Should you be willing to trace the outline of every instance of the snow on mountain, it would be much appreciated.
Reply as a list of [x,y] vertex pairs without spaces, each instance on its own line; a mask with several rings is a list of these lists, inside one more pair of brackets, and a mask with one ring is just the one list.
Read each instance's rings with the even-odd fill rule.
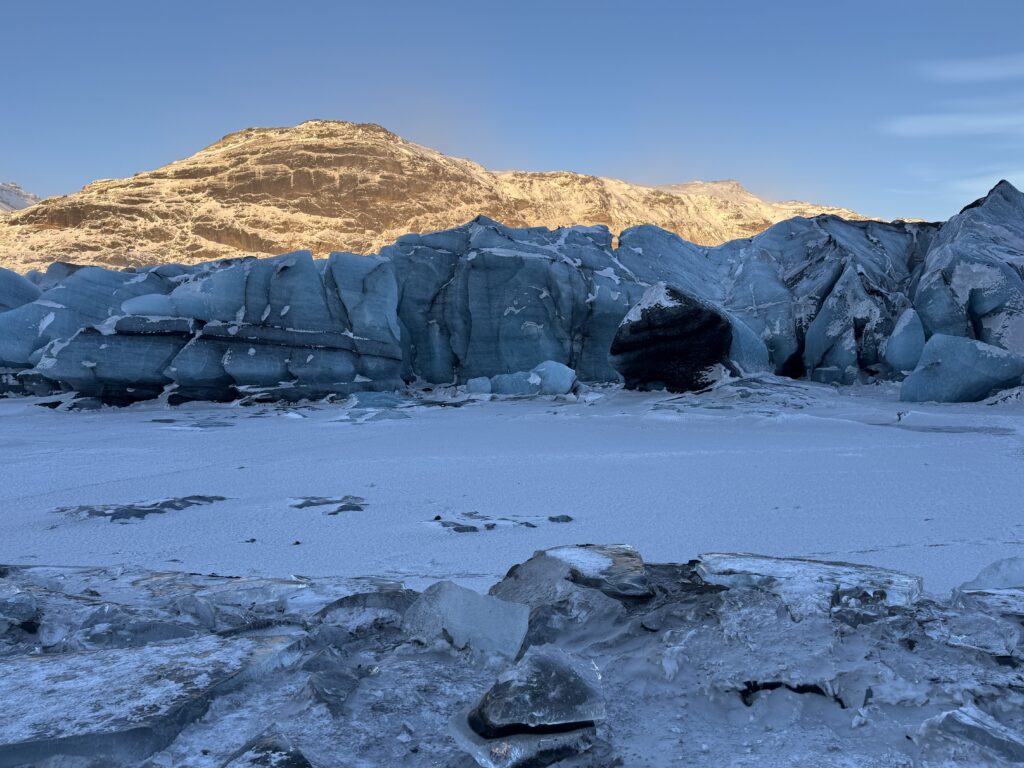
[[243,255],[270,255],[308,247],[319,257],[335,250],[371,253],[408,232],[425,232],[454,227],[482,214],[513,227],[606,224],[615,234],[633,225],[654,224],[706,246],[753,235],[790,216],[838,213],[848,218],[861,218],[852,212],[804,203],[770,203],[747,192],[736,182],[697,182],[661,188],[569,172],[492,172],[473,162],[449,156],[406,140],[377,125],[330,121],[310,121],[290,128],[248,129],[230,135],[190,157],[126,179],[96,181],[75,194],[54,198],[0,223],[0,265],[23,272],[60,259],[84,264],[133,265],[163,261],[187,263]]
[[41,198],[23,189],[18,185],[12,182],[0,182],[0,213],[10,212],[20,210],[36,204],[41,201]]

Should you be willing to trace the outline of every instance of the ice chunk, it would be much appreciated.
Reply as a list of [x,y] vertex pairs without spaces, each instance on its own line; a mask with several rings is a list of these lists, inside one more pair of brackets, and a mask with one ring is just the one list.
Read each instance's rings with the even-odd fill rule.
[[884,353],[885,360],[895,371],[912,371],[917,365],[921,357],[925,344],[925,335],[923,326],[917,312],[911,308],[907,308],[899,317],[891,334],[885,344]]
[[490,394],[492,390],[491,379],[485,376],[471,378],[467,381],[466,385],[468,393],[477,394]]
[[540,379],[529,372],[522,371],[514,373],[500,374],[490,378],[490,389],[493,394],[506,395],[534,395],[540,393]]
[[1019,625],[1009,621],[980,613],[954,614],[941,616],[926,625],[925,632],[931,638],[955,647],[972,649],[1002,657],[1011,657],[1016,653],[1022,637]]
[[695,572],[705,583],[731,587],[750,587],[762,589],[777,595],[784,601],[792,614],[797,617],[829,613],[832,606],[846,597],[878,603],[887,606],[909,608],[922,594],[923,586],[921,578],[877,567],[793,558],[778,558],[744,554],[700,554]]
[[24,625],[30,622],[36,622],[39,616],[39,607],[34,596],[30,593],[11,585],[0,584],[0,636],[11,627]]
[[554,645],[530,648],[516,665],[500,675],[497,681],[484,695],[468,716],[470,727],[485,739],[540,730],[567,730],[591,726],[605,717],[605,707],[599,688],[599,676],[594,668],[587,668]]
[[265,734],[247,744],[226,763],[221,768],[315,768],[302,752],[289,744],[287,740],[276,734]]
[[403,621],[403,629],[413,638],[428,643],[441,636],[446,636],[455,648],[462,649],[467,647],[486,653],[492,652],[511,657],[519,651],[528,628],[529,608],[522,604],[509,602],[478,593],[449,581],[443,581],[428,587],[406,611]]
[[295,638],[284,636],[254,638],[210,636],[131,648],[44,656],[20,656],[0,659],[0,698],[4,703],[4,717],[0,719],[0,765],[32,764],[57,755],[83,755],[95,758],[106,756],[112,765],[139,764],[142,759],[170,743],[184,726],[202,715],[213,698],[227,690],[245,668],[270,669],[284,662]]
[[998,760],[1016,764],[1024,762],[1024,735],[1004,725],[973,704],[968,704],[958,709],[942,713],[924,722],[919,731],[919,740],[926,742],[938,735],[943,737],[968,743],[979,748],[987,755]]
[[1024,374],[1024,358],[997,347],[964,337],[936,334],[928,340],[917,367],[901,385],[900,399],[906,401],[968,402],[982,399],[994,391],[1019,385]]
[[1011,557],[996,561],[983,568],[975,578],[962,584],[960,590],[979,590],[1024,588],[1024,557]]
[[561,561],[569,566],[572,580],[583,585],[597,588],[609,596],[619,598],[641,598],[650,596],[652,592],[640,555],[634,548],[624,545],[582,545],[552,548],[544,551],[547,556]]
[[574,370],[563,364],[549,359],[539,364],[532,369],[532,373],[539,378],[539,393],[543,395],[552,395],[565,394],[571,391],[576,382],[576,374]]

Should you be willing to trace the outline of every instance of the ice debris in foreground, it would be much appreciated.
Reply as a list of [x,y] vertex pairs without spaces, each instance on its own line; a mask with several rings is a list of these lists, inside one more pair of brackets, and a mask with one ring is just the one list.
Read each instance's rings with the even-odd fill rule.
[[395,583],[369,579],[237,578],[119,569],[8,566],[0,570],[0,766],[189,767],[393,765],[504,768],[702,765],[940,766],[1024,763],[1024,670],[1021,657],[1024,569],[1015,559],[994,564],[944,600],[926,595],[915,577],[873,567],[741,554],[709,554],[684,563],[645,563],[636,551],[624,545],[582,545],[551,548],[514,567],[486,596],[443,581],[418,594]]

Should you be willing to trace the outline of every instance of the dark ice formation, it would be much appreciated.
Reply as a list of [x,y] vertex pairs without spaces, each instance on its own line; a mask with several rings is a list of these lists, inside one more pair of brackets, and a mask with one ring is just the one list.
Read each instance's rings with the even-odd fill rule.
[[620,324],[610,349],[612,363],[623,377],[626,388],[678,391],[697,391],[705,388],[716,380],[715,368],[730,364],[729,355],[733,340],[733,326],[723,313],[702,300],[660,282],[645,293],[640,302],[633,307]]
[[[754,237],[705,249],[651,225],[620,232],[617,244],[606,227],[510,229],[483,217],[448,231],[404,236],[372,257],[339,252],[319,261],[303,251],[265,259],[233,259],[192,266],[170,264],[122,271],[54,263],[46,273],[22,276],[0,269],[0,392],[39,394],[65,390],[116,405],[149,398],[229,400],[249,396],[295,400],[401,388],[407,383],[468,385],[474,392],[500,394],[562,394],[574,382],[619,382],[640,388],[701,389],[719,376],[767,372],[836,384],[907,378],[903,400],[975,400],[1022,380],[1009,363],[971,378],[968,370],[993,347],[1021,360],[1024,350],[1024,194],[1002,181],[989,194],[944,223],[846,221],[830,215],[784,221]],[[941,349],[941,360],[927,347],[944,336],[962,341]]]

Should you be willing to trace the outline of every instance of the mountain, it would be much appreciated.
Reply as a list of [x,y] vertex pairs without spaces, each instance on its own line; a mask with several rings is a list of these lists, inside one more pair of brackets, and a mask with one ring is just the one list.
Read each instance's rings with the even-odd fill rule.
[[696,182],[660,188],[568,172],[492,172],[471,161],[452,157],[408,141],[377,125],[311,120],[291,128],[247,129],[227,136],[193,156],[126,179],[96,181],[75,194],[52,198],[0,220],[0,265],[24,272],[56,260],[119,266],[171,261],[189,263],[240,255],[269,255],[306,247],[319,257],[338,249],[370,254],[405,233],[433,231],[459,225],[481,214],[513,227],[605,224],[615,233],[635,224],[655,224],[699,244],[714,244],[758,233],[778,221],[797,215],[835,213],[854,219],[864,218],[850,211],[801,203],[769,203],[744,190],[737,182]]
[[20,210],[40,202],[41,198],[24,190],[18,185],[12,182],[0,182],[0,213],[5,213]]

